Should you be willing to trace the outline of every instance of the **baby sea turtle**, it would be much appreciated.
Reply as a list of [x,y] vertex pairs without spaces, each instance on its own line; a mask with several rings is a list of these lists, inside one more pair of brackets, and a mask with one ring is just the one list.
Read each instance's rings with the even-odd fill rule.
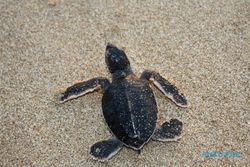
[[186,98],[177,88],[165,79],[157,72],[145,70],[139,78],[134,74],[131,68],[130,63],[124,51],[109,43],[106,48],[105,59],[108,68],[112,76],[112,82],[111,84],[107,78],[97,77],[83,82],[77,83],[66,89],[60,100],[63,102],[85,95],[96,90],[101,89],[103,93],[102,102],[102,109],[105,120],[112,134],[112,138],[98,142],[91,146],[90,153],[95,159],[102,161],[106,160],[112,157],[121,149],[123,145],[131,148],[140,152],[145,143],[146,143],[151,139],[159,141],[174,141],[180,138],[183,123],[176,119],[172,119],[168,122],[163,123],[159,128],[156,127],[158,107],[152,90],[150,86],[151,83],[161,91],[164,95],[170,99],[177,105],[181,107],[187,107],[188,105]]

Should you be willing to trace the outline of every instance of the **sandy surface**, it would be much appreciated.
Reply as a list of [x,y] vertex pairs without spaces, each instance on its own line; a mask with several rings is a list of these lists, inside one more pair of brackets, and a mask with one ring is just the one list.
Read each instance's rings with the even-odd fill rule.
[[[68,1],[64,0],[40,1],[35,0],[9,1],[1,0],[0,5],[0,156],[0,166],[132,166],[246,166],[250,164],[250,134],[250,82],[250,33],[249,29],[250,15],[250,2],[242,0],[184,1],[150,1],[144,2],[130,1],[87,1],[82,0]],[[183,138],[178,142],[167,143],[151,141],[145,146],[141,154],[127,148],[122,149],[117,155],[108,162],[102,163],[92,160],[88,152],[89,146],[100,140],[109,138],[110,134],[103,120],[101,112],[101,93],[97,92],[63,104],[58,104],[57,99],[59,92],[77,81],[89,79],[96,76],[104,76],[110,78],[105,65],[104,56],[105,44],[107,40],[125,49],[134,70],[138,76],[145,69],[156,70],[179,87],[187,96],[192,106],[190,109],[180,109],[164,97],[155,89],[160,112],[159,116],[161,121],[177,118],[184,122]],[[204,151],[235,151],[240,153],[241,157],[211,158],[201,157]]]

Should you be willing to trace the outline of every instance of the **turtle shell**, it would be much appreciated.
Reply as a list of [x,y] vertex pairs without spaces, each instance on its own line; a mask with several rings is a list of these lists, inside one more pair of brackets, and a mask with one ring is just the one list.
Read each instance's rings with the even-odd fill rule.
[[113,134],[121,141],[127,146],[133,148],[137,150],[141,148],[151,137],[154,132],[156,126],[157,116],[157,106],[153,92],[149,85],[147,81],[136,79],[131,79],[129,80],[125,79],[121,79],[113,82],[110,86],[104,93],[102,100],[102,104],[103,114],[108,126]]

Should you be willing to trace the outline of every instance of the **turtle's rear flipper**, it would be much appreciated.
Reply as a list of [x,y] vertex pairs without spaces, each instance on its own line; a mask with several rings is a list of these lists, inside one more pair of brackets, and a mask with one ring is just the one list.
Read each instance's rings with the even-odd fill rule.
[[98,78],[94,78],[87,81],[77,83],[67,88],[65,92],[63,93],[60,99],[61,102],[64,102],[73,99],[77,98],[86,94],[94,91],[100,89],[106,90],[107,88],[108,86],[109,88],[110,83],[108,79],[100,77],[96,77]]
[[154,133],[152,138],[153,140],[162,141],[175,141],[181,138],[182,125],[184,125],[179,120],[175,119],[171,119],[170,122],[166,122],[162,124],[160,128],[156,129]]
[[166,96],[179,106],[182,107],[188,107],[188,105],[186,97],[180,92],[176,86],[172,84],[161,76],[160,74],[154,71],[151,71],[147,70],[143,72],[141,76],[141,79],[145,79],[149,81],[152,81],[155,86]]
[[109,159],[115,155],[122,147],[122,142],[117,139],[118,138],[113,137],[112,139],[106,140],[105,140],[98,142],[91,146],[90,150],[90,154],[94,157],[94,159],[101,161],[104,161]]

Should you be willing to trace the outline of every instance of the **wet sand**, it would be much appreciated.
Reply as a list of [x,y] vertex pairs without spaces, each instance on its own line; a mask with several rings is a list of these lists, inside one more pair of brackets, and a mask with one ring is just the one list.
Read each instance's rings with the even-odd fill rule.
[[[0,166],[132,166],[246,166],[250,164],[249,140],[250,114],[250,49],[250,41],[249,20],[250,2],[242,0],[202,1],[147,1],[143,2],[135,1],[89,1],[79,0],[71,1],[61,0],[39,1],[9,1],[0,1],[0,133]],[[183,121],[184,125],[182,138],[177,142],[161,142],[151,141],[145,146],[140,155],[128,148],[124,148],[113,158],[107,162],[103,163],[92,160],[88,152],[91,145],[100,140],[106,139],[111,136],[103,120],[101,109],[101,92],[94,93],[63,104],[58,104],[58,94],[77,81],[89,79],[96,76],[111,77],[106,68],[104,57],[105,45],[108,41],[113,43],[125,50],[131,62],[132,69],[139,76],[145,69],[156,70],[163,76],[178,86],[186,95],[191,105],[190,109],[180,109],[154,88],[159,110],[159,124],[172,118],[177,118]],[[234,151],[240,153],[240,157],[209,158],[201,155],[207,151]]]

